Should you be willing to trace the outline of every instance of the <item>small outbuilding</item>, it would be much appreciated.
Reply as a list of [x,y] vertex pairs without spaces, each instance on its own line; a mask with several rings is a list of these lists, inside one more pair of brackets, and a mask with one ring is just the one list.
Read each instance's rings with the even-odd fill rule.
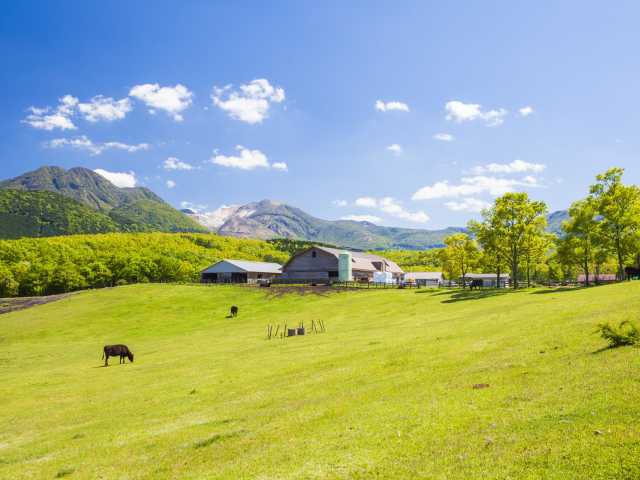
[[404,274],[404,282],[412,284],[423,287],[440,287],[444,281],[443,272],[408,272]]
[[282,265],[275,263],[225,259],[214,264],[201,272],[201,283],[255,283],[270,280],[281,275],[282,271]]
[[491,288],[505,288],[509,285],[510,275],[508,274],[500,274],[500,282],[499,287],[497,281],[497,275],[494,273],[469,273],[464,276],[468,284],[474,280],[480,280],[482,283],[482,287]]

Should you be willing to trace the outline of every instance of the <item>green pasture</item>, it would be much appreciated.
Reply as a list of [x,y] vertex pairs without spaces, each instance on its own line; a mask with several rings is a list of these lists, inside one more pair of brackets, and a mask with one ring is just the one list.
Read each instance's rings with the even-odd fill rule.
[[[139,285],[81,292],[59,301],[0,316],[0,478],[139,479],[298,479],[387,478],[410,479],[640,479],[640,348],[603,349],[605,342],[594,333],[598,323],[640,318],[640,281],[587,289],[465,292],[442,290],[366,290],[280,295],[281,290],[223,286]],[[267,324],[295,324],[323,319],[327,333],[271,340],[265,338]],[[102,345],[125,342],[135,353],[135,362],[102,368]],[[241,308],[238,318],[225,318],[233,303]]]

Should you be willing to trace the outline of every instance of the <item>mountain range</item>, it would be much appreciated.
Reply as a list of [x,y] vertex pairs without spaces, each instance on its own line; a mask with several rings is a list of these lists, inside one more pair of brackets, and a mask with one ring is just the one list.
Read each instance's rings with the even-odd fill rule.
[[172,207],[150,190],[144,187],[118,188],[105,178],[89,169],[78,167],[67,170],[57,167],[46,166],[0,183],[0,238],[15,238],[23,236],[45,236],[81,233],[100,233],[116,231],[135,232],[161,231],[168,232],[206,232],[205,228],[192,219]]
[[[226,206],[209,213],[202,213],[187,209],[180,211],[173,208],[152,191],[144,187],[120,188],[92,170],[80,167],[67,170],[59,167],[46,166],[0,183],[0,238],[15,238],[23,236],[46,236],[85,233],[162,231],[167,232],[212,232],[227,236],[264,239],[284,238],[310,241],[363,250],[388,249],[427,249],[441,246],[446,236],[467,230],[461,227],[450,227],[438,230],[416,229],[380,226],[372,223],[347,220],[326,220],[315,217],[298,208],[268,199],[243,205]],[[567,218],[567,211],[557,211],[548,216],[549,231],[559,232],[562,221]]]

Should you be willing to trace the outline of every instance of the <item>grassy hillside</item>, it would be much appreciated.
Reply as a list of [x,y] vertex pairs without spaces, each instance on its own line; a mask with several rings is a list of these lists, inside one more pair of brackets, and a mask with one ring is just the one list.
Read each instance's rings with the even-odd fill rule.
[[53,192],[45,191],[24,191],[5,189],[0,189],[0,238],[39,237],[67,234],[116,232],[119,228],[111,218],[76,201]]
[[[379,290],[267,297],[278,290],[202,286],[140,285],[78,293],[58,302],[0,316],[0,372],[3,404],[0,414],[0,478],[161,478],[281,478],[568,479],[639,479],[640,435],[640,352],[633,348],[600,350],[604,343],[593,331],[600,321],[619,321],[640,310],[640,282],[582,290],[462,293],[453,291]],[[267,323],[312,321],[323,318],[328,330],[325,334],[269,341],[263,339]],[[102,345],[125,342],[135,351],[135,363],[100,368]],[[240,305],[237,319],[224,318],[230,304]],[[489,388],[473,389],[473,384],[489,384]]]
[[133,232],[150,232],[154,231],[171,232],[198,232],[205,233],[209,231],[206,228],[200,225],[194,220],[177,210],[167,204],[149,200],[139,200],[113,209],[109,212],[109,216],[117,223],[122,231]]

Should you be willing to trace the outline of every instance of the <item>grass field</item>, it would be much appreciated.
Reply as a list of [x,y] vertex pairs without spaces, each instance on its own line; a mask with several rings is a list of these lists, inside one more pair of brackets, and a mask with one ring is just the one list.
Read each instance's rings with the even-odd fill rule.
[[[78,293],[56,302],[0,316],[0,478],[84,478],[89,479],[190,478],[329,479],[333,478],[518,479],[640,479],[640,350],[632,347],[609,350],[594,331],[600,321],[618,322],[640,313],[640,282],[579,290],[463,293],[454,291],[396,290],[337,292],[326,295],[274,295],[266,289],[163,285],[138,285]],[[267,341],[265,335],[267,323],[309,324],[314,319],[324,319],[326,334]],[[111,343],[127,343],[135,353],[135,363],[101,368],[101,346]],[[236,319],[225,318],[231,304],[241,307]],[[473,389],[473,384],[489,383],[489,388]]]

